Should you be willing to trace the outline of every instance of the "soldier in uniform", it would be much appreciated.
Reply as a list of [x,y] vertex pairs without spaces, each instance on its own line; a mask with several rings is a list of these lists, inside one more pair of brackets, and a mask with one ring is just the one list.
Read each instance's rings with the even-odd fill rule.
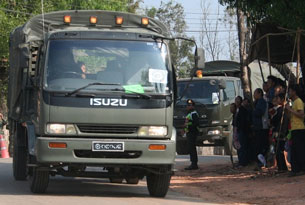
[[184,134],[186,134],[187,138],[187,143],[188,149],[190,156],[191,165],[190,166],[185,168],[185,170],[194,170],[198,169],[198,164],[197,166],[198,160],[196,146],[196,138],[199,133],[199,116],[196,110],[195,109],[195,103],[193,100],[189,99],[187,101],[187,108],[188,114],[185,121],[185,125]]

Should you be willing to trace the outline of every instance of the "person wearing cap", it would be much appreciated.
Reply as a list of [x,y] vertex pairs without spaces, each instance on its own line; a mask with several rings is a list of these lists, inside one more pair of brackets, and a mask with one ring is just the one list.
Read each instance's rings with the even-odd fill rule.
[[195,109],[195,103],[193,100],[189,99],[187,101],[187,109],[188,113],[186,117],[185,123],[184,127],[185,125],[184,131],[187,137],[187,143],[188,149],[190,156],[191,165],[190,166],[185,168],[185,170],[194,170],[198,169],[198,164],[197,166],[198,160],[198,159],[196,147],[196,138],[199,133],[199,116],[196,110]]

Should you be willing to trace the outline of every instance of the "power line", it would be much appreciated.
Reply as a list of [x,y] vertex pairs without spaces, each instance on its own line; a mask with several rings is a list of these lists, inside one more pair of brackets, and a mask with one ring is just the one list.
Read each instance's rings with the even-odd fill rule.
[[223,13],[218,13],[220,14],[215,13],[211,13],[197,12],[199,13],[193,12],[184,12],[185,14],[194,15],[223,15],[223,16],[227,14]]
[[[202,19],[195,19],[199,21],[194,21],[196,22],[192,21],[188,22],[191,24],[201,24],[202,22],[206,23],[204,22],[209,23],[213,22],[218,23],[228,23],[222,19],[215,20],[211,19],[206,19],[208,20]],[[188,20],[187,18],[186,20]]]
[[[193,20],[191,19],[195,20],[199,20],[206,19],[201,17],[194,18],[196,17],[186,17],[183,19],[188,19]],[[218,18],[216,19],[207,19],[210,20],[217,20],[219,21],[224,18]]]
[[207,31],[193,30],[187,30],[184,32],[189,33],[197,33],[212,32],[216,32],[214,33],[219,32],[236,32],[239,30],[213,30]]

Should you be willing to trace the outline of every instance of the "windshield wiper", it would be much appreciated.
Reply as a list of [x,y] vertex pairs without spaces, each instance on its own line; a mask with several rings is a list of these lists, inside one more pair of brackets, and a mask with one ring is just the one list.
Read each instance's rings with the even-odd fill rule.
[[104,83],[97,82],[93,83],[90,83],[82,87],[76,89],[72,91],[67,93],[65,96],[70,96],[78,92],[79,92],[79,91],[91,86],[98,85],[117,85],[121,86],[121,84],[111,83]]
[[[88,87],[96,85],[114,85],[122,87],[121,84],[117,83],[102,83],[96,82],[94,83],[90,83],[85,86],[81,87],[70,92],[65,95],[66,96],[70,96]],[[151,99],[151,96],[146,94],[140,93],[133,91],[128,90],[126,94],[122,96],[125,97],[138,96],[139,98],[141,97],[145,99]],[[121,88],[113,88],[111,89],[103,89],[105,90],[114,91],[125,92],[127,91]]]

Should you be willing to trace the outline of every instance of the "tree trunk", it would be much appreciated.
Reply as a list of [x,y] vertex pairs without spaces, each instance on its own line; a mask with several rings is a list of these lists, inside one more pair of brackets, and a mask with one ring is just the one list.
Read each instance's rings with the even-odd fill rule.
[[252,95],[251,94],[250,84],[248,70],[246,64],[247,54],[246,50],[247,52],[246,45],[247,47],[246,40],[246,36],[247,30],[245,22],[245,17],[242,11],[237,8],[237,19],[239,43],[240,62],[241,68],[240,66],[241,76],[241,80],[243,88],[244,96],[250,99],[251,99]]
[[290,80],[289,80],[291,83],[295,83],[296,81],[296,77],[292,72],[288,66],[284,64],[283,65],[277,64],[271,64],[271,66],[275,68],[285,79],[286,80],[288,81],[289,78],[289,74],[290,76]]

